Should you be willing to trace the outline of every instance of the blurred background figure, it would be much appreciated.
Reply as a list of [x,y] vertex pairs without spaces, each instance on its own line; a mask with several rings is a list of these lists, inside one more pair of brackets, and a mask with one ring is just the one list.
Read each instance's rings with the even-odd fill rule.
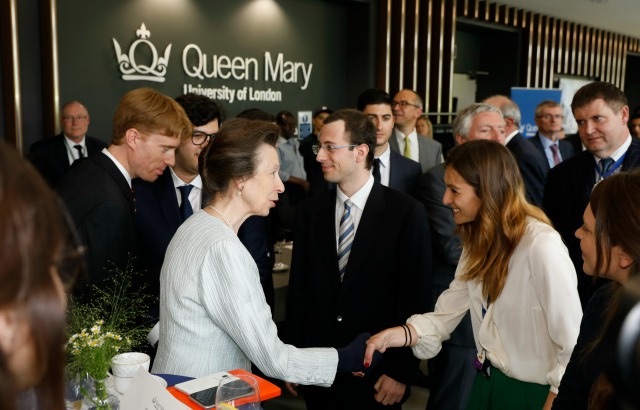
[[417,119],[416,124],[416,130],[419,136],[428,138],[433,139],[433,126],[427,115],[422,115]]
[[300,142],[299,152],[303,156],[304,166],[310,186],[309,187],[308,195],[311,196],[330,190],[333,185],[325,180],[322,171],[320,163],[316,160],[316,156],[313,152],[313,146],[318,144],[318,136],[322,128],[324,121],[333,111],[326,106],[322,106],[314,110],[312,119],[313,129],[313,133],[309,135]]
[[90,156],[100,151],[108,145],[101,140],[86,135],[90,122],[90,116],[85,106],[77,101],[72,101],[65,104],[61,110],[61,116],[62,132],[57,135],[32,144],[29,151],[28,158],[49,184],[52,188],[56,186],[70,167],[76,160]]
[[63,348],[65,341],[65,290],[62,283],[71,283],[75,275],[71,267],[81,267],[81,250],[71,245],[69,229],[59,202],[51,190],[33,167],[20,158],[13,148],[0,142],[0,244],[0,331],[0,408],[9,410],[18,409],[64,409],[64,357]]

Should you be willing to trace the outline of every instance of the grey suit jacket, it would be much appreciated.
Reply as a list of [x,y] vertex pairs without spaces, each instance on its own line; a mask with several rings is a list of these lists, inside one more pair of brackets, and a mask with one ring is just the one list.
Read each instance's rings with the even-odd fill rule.
[[[434,140],[418,136],[419,154],[419,162],[423,172],[425,172],[443,161],[442,145],[438,142]],[[394,133],[389,140],[390,148],[396,152],[400,152],[399,146],[395,134],[395,129]]]

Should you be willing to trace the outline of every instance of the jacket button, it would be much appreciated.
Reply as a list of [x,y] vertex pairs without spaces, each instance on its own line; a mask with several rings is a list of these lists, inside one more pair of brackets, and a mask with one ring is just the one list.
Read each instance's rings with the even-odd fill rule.
[[336,319],[338,322],[341,322],[343,319],[341,315],[338,315]]

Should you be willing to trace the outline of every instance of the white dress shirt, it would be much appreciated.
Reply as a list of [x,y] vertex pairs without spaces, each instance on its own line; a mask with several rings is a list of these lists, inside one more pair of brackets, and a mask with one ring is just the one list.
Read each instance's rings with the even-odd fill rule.
[[339,234],[340,220],[344,212],[344,203],[348,198],[353,202],[350,212],[354,222],[354,238],[366,203],[374,183],[374,179],[372,175],[370,175],[366,183],[355,193],[349,198],[342,192],[339,187],[337,189],[335,215],[336,233],[336,249],[338,248],[339,240]]
[[[391,148],[387,143],[387,148],[379,157],[375,157],[380,160],[380,183],[385,186],[389,187],[390,175],[390,156]],[[373,165],[372,167],[372,173],[373,171]]]
[[83,136],[81,141],[76,143],[65,135],[64,136],[64,140],[70,166],[76,160],[80,158],[78,150],[75,147],[75,145],[81,145],[84,157],[88,157],[88,153],[86,145],[86,140],[84,136]]
[[193,210],[195,211],[202,208],[202,188],[203,188],[201,176],[197,175],[192,181],[188,183],[181,180],[175,173],[171,167],[170,170],[178,202],[178,206],[181,206],[182,202],[182,196],[180,191],[178,187],[186,185],[192,185],[193,187],[190,192],[188,197],[191,204]]

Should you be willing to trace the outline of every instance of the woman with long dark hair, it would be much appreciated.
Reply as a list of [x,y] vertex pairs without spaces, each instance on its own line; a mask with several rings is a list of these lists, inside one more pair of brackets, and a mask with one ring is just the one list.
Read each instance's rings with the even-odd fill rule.
[[[64,409],[64,393],[63,382],[65,330],[65,291],[63,285],[81,255],[76,248],[70,245],[67,226],[62,209],[55,195],[36,171],[9,146],[0,144],[0,410],[10,410],[19,408]],[[34,394],[24,394],[31,389]]]
[[466,312],[470,310],[476,346],[478,351],[474,365],[478,371],[468,403],[467,409],[530,409],[550,408],[577,337],[581,313],[575,270],[559,234],[553,229],[544,213],[526,201],[523,184],[516,161],[505,147],[493,141],[479,140],[465,143],[452,150],[445,165],[446,190],[443,201],[451,209],[462,240],[463,250],[454,279],[447,290],[439,297],[434,312],[412,316],[404,326],[387,329],[372,337],[368,342],[365,364],[375,350],[383,352],[389,347],[412,346],[415,356],[424,359],[434,357],[439,351],[443,340],[447,340]]
[[583,270],[589,275],[611,279],[609,283],[598,289],[591,298],[585,310],[577,342],[559,390],[559,394],[552,409],[597,409],[614,408],[614,389],[604,370],[613,363],[615,346],[610,346],[604,338],[609,326],[613,326],[614,318],[619,306],[624,286],[630,279],[637,276],[640,270],[640,214],[637,208],[640,198],[640,174],[636,171],[611,176],[598,183],[592,192],[589,203],[583,214],[583,224],[576,232],[583,255]]

